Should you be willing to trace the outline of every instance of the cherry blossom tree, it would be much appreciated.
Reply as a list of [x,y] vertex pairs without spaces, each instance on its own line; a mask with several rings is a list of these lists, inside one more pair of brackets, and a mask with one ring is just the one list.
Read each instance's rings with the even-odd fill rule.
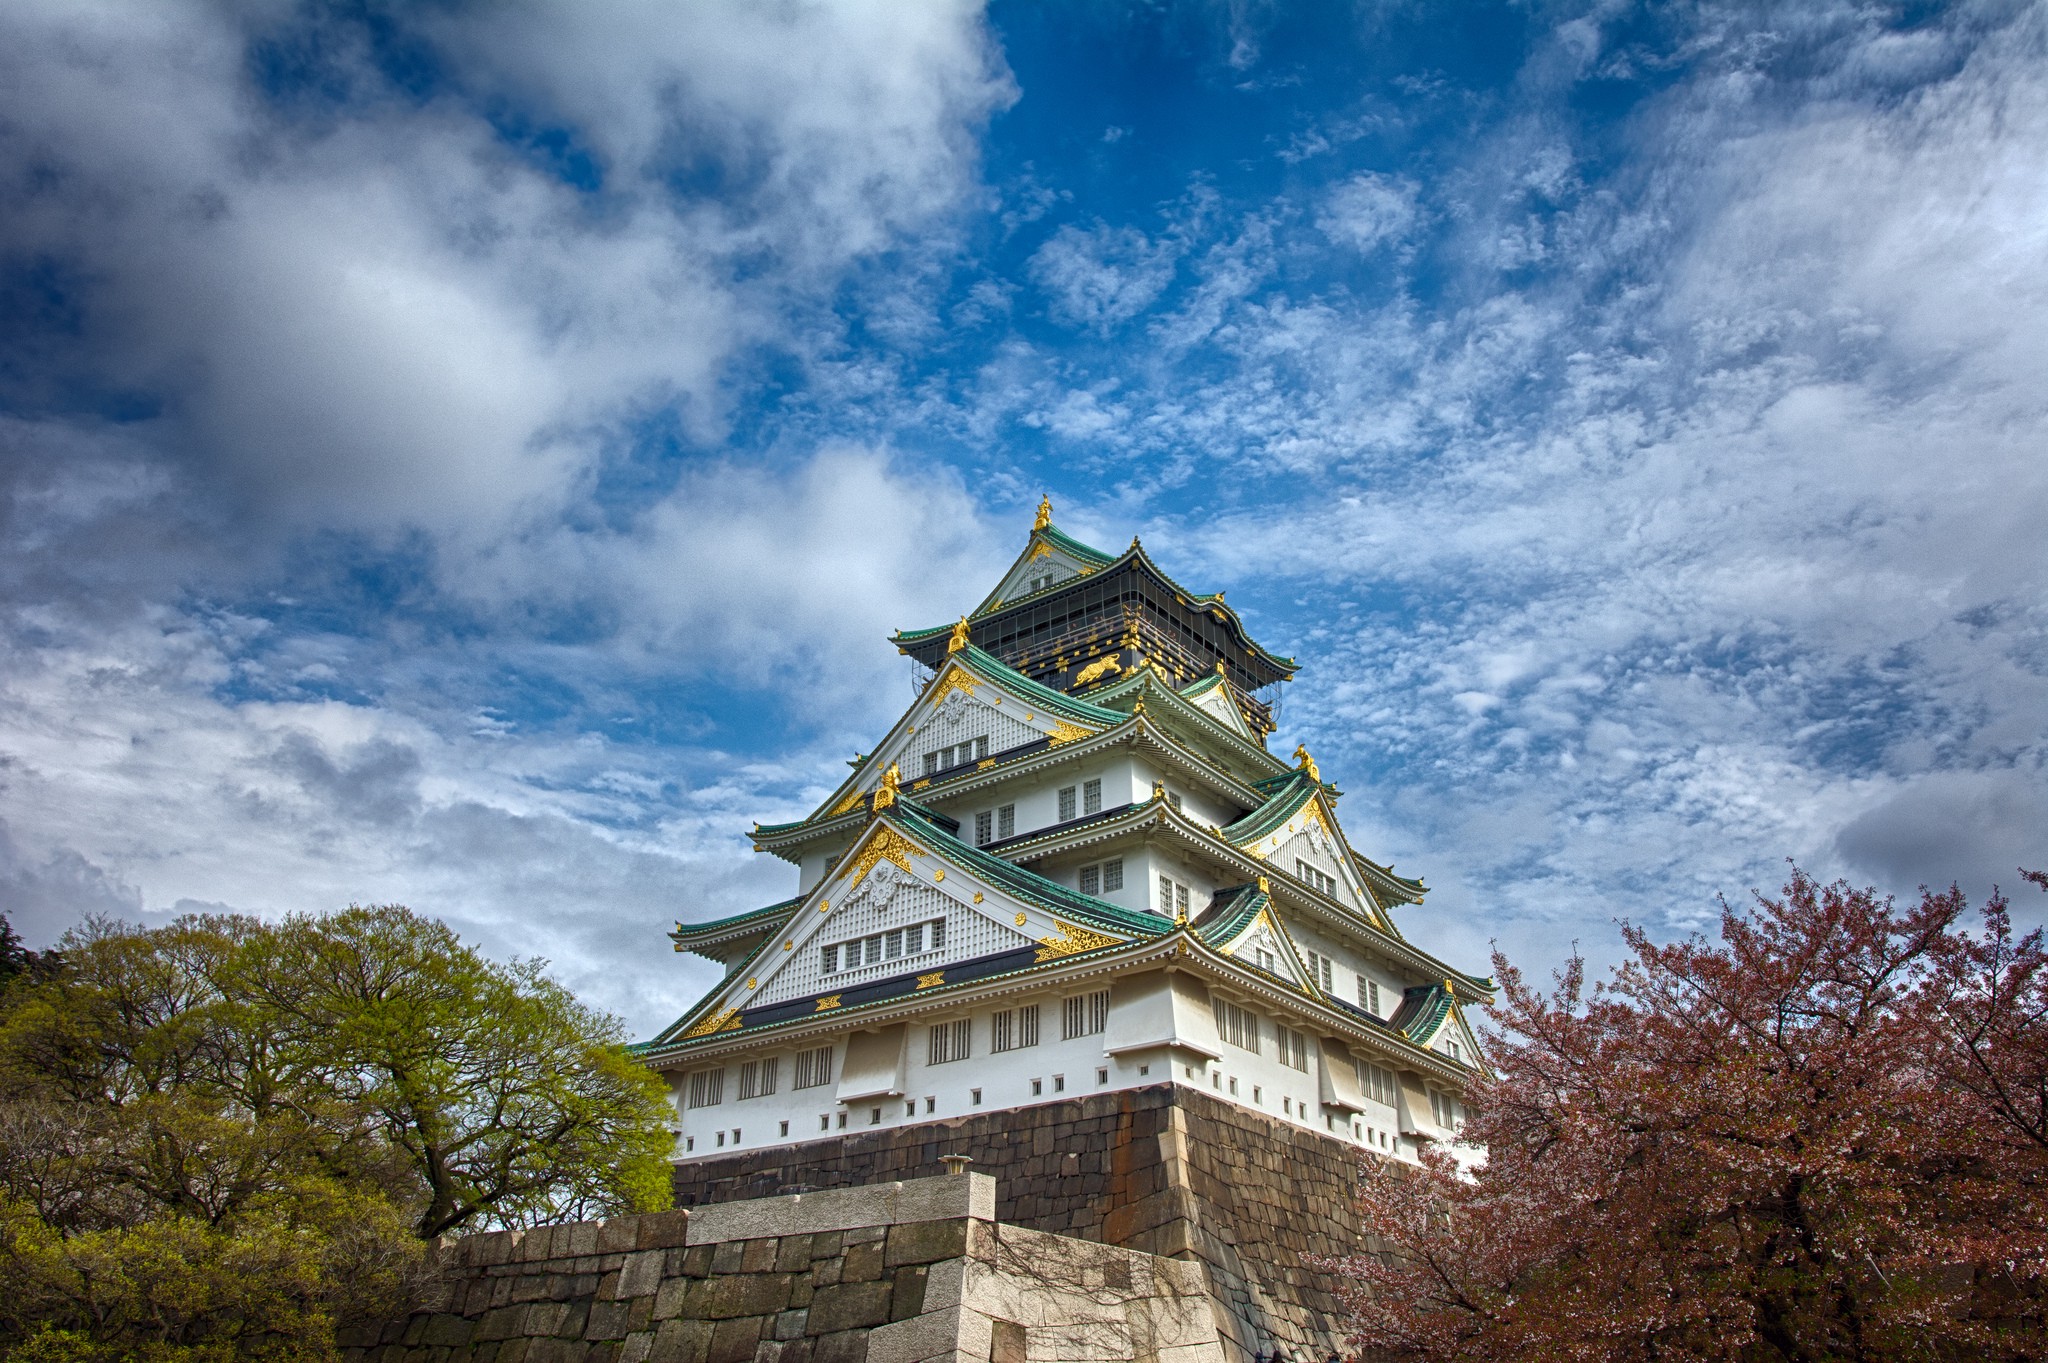
[[1360,1199],[1372,1253],[1336,1264],[1364,1354],[1433,1360],[1848,1360],[2048,1357],[2048,958],[2040,932],[2018,935],[1998,894],[1974,917],[1956,889],[1902,907],[1872,891],[1817,884],[1796,870],[1782,894],[1740,912],[1724,903],[1718,939],[1659,944],[1636,928],[1623,928],[1631,959],[1597,984],[1574,959],[1542,990],[1496,955],[1503,996],[1488,1047],[1494,1075],[1475,1086],[1465,1138],[1486,1150],[1478,1167],[1462,1172],[1444,1152],[1426,1154],[1420,1168],[1368,1170]]

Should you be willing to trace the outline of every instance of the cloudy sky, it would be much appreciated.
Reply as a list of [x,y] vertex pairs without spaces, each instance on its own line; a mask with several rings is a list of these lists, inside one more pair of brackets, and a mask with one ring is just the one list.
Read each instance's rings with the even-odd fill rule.
[[1956,879],[1977,894],[2048,852],[2048,15],[2040,4],[1222,3],[353,3],[13,0],[0,13],[0,904],[37,944],[93,911],[140,919],[218,905],[264,914],[394,899],[446,918],[494,953],[536,955],[643,1035],[681,1011],[712,968],[668,952],[664,928],[783,897],[794,873],[748,851],[746,825],[805,813],[910,698],[910,673],[882,636],[959,615],[1016,553],[1044,491],[1067,529],[1113,549],[1137,535],[1188,586],[1226,589],[1264,643],[1303,659],[1276,743],[1315,750],[1358,846],[1435,886],[1410,935],[1476,969],[1491,939],[1539,970],[1570,948],[1611,956],[1617,917],[1676,934],[1799,864],[1903,893]]

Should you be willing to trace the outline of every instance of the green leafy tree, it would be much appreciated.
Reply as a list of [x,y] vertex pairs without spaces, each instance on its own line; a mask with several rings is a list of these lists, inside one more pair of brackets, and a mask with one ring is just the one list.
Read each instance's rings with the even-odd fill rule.
[[535,964],[489,963],[439,924],[389,905],[268,925],[242,916],[190,916],[153,931],[94,921],[66,937],[58,967],[18,977],[0,998],[0,1282],[0,1344],[24,1359],[322,1357],[337,1321],[394,1314],[417,1285],[428,1240],[450,1230],[667,1206],[667,1109],[660,1084],[624,1051],[616,1022],[579,1005]]

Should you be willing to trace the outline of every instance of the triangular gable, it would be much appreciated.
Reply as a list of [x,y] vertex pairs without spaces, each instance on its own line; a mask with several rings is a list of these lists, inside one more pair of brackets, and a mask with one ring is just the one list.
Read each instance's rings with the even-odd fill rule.
[[[820,1011],[836,1005],[835,994],[877,980],[917,973],[941,984],[947,966],[1034,945],[1040,961],[1129,940],[1017,895],[949,853],[940,837],[924,837],[888,818],[875,818],[834,871],[809,893],[790,920],[698,1012],[699,1022],[682,1033],[688,1037],[738,1027],[741,1011],[816,997]],[[863,945],[857,965],[848,965],[848,945],[893,932],[903,935],[893,955],[885,948],[872,964]],[[945,922],[943,945],[933,946],[932,923]],[[908,950],[912,928],[923,928],[915,955]],[[833,969],[826,970],[825,948],[835,947]]]
[[[845,815],[862,807],[892,764],[898,766],[901,789],[921,790],[932,775],[968,764],[993,763],[997,754],[1044,739],[1055,746],[1094,735],[1124,721],[1126,716],[1057,696],[994,663],[978,650],[970,648],[949,656],[917,699],[842,786],[806,821]],[[926,771],[926,758],[932,758],[933,772]]]
[[1213,942],[1218,950],[1242,963],[1280,978],[1312,996],[1321,997],[1321,991],[1310,978],[1299,951],[1269,903],[1260,907],[1227,939]]
[[1062,584],[1076,577],[1092,574],[1112,558],[1050,530],[1050,526],[1034,531],[1024,550],[990,593],[970,614],[970,618],[979,617],[1022,598]]
[[[1334,878],[1340,890],[1335,897],[1383,928],[1386,924],[1384,912],[1357,867],[1325,793],[1316,785],[1310,785],[1297,807],[1283,818],[1274,818],[1271,808],[1258,812],[1223,832],[1244,850],[1290,874],[1297,874],[1295,859],[1306,861]],[[1295,797],[1283,794],[1274,803]]]
[[1211,716],[1249,742],[1262,743],[1262,737],[1254,731],[1231,696],[1229,688],[1220,675],[1213,674],[1177,692],[1185,699]]

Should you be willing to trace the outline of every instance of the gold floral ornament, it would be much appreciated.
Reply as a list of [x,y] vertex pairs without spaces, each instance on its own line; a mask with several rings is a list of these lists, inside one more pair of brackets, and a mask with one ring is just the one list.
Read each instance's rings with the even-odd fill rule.
[[1043,496],[1037,510],[1033,526],[1033,532],[1046,530],[1051,524],[1053,509],[1048,496]]
[[960,651],[967,647],[969,642],[969,628],[967,620],[964,615],[953,628],[948,640],[947,651],[949,655]]
[[879,861],[888,860],[906,873],[911,870],[909,858],[920,849],[886,825],[879,828],[855,860],[847,885],[849,893]]
[[728,1030],[737,1030],[741,1025],[739,1018],[740,1010],[736,1007],[728,1007],[701,1020],[684,1034],[684,1040]]
[[1035,964],[1057,958],[1119,944],[1119,939],[1055,919],[1055,925],[1059,931],[1055,936],[1040,939],[1035,957]]
[[1093,736],[1090,730],[1060,721],[1055,721],[1050,736],[1050,745],[1056,746]]
[[978,679],[962,667],[955,664],[936,680],[934,688],[929,694],[932,705],[936,706],[944,702],[951,693],[958,691],[970,696],[976,695]]
[[916,988],[920,990],[936,987],[944,984],[944,971],[938,971],[919,975]]
[[882,774],[880,787],[874,792],[872,807],[875,812],[896,804],[898,800],[901,781],[900,767],[893,761]]
[[1320,783],[1319,768],[1304,745],[1298,745],[1293,754],[1299,768],[1306,772],[1310,780]]
[[841,995],[836,993],[831,995],[820,997],[813,1012],[822,1012],[837,1009],[841,1006]]
[[831,810],[828,817],[839,817],[859,807],[864,801],[866,797],[865,792],[857,790],[848,795]]

